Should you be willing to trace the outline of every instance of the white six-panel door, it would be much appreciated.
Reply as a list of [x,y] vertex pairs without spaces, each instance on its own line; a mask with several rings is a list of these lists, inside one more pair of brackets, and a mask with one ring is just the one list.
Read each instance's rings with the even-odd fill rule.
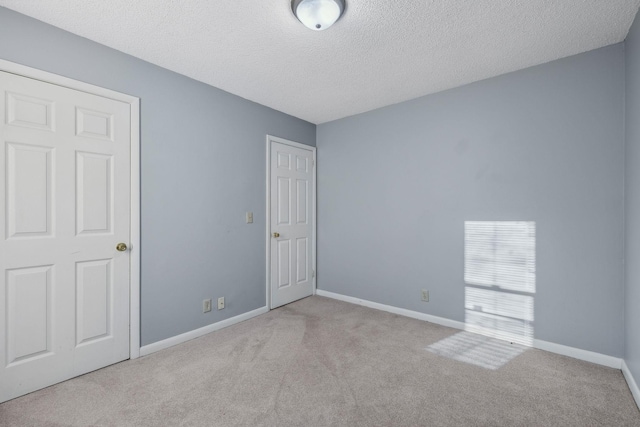
[[314,153],[312,147],[306,148],[300,144],[293,146],[270,139],[270,275],[271,309],[313,294],[314,278],[313,266],[314,228]]
[[0,71],[0,210],[3,220],[0,225],[0,402],[128,358],[129,354],[129,252],[115,250],[118,243],[130,244],[130,105],[125,103]]

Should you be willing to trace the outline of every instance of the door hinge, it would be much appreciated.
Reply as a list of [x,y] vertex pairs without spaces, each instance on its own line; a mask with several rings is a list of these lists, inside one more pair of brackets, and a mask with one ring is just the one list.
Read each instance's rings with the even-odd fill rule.
[[316,274],[314,269],[313,271],[312,269],[312,277],[315,277],[315,273]]
[[315,160],[312,160],[312,167],[315,167]]

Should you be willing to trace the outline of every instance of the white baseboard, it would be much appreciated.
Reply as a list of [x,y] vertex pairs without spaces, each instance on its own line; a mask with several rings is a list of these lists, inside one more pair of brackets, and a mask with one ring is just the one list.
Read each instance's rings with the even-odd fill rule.
[[185,342],[199,337],[204,335],[241,322],[268,312],[267,306],[230,318],[205,326],[201,328],[178,335],[173,337],[144,346],[140,348],[140,356],[145,356]]
[[630,371],[625,361],[623,359],[622,364],[622,371],[637,405],[640,410],[640,389],[637,384]]
[[617,369],[621,369],[622,365],[622,359],[590,351],[567,346],[536,339],[534,339],[533,347],[542,350],[566,356],[585,361],[604,366]]
[[370,301],[318,289],[316,292],[317,295],[334,299],[379,310],[388,312],[437,324],[457,329],[464,329],[464,323],[440,317],[414,311],[378,303]]
[[[465,330],[465,323],[414,311],[391,306],[327,291],[318,289],[317,295],[388,312],[453,328],[461,330]],[[535,339],[533,345],[534,348],[566,356],[617,369],[621,369],[622,365],[622,359],[611,356]]]

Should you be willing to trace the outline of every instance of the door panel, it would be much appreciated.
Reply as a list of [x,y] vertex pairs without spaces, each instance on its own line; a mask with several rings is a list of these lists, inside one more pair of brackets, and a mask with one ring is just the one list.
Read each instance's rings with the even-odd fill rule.
[[281,240],[277,242],[278,247],[277,256],[278,279],[278,288],[282,288],[287,287],[291,285],[290,277],[291,273],[290,268],[290,257],[291,253],[290,248],[290,240]]
[[78,346],[97,339],[110,337],[111,329],[111,321],[113,309],[112,292],[112,265],[111,260],[101,260],[97,261],[87,261],[76,263],[76,342]]
[[307,266],[309,258],[308,254],[309,244],[309,239],[305,237],[301,238],[297,238],[297,255],[296,253],[297,260],[296,273],[297,283],[302,283],[308,280],[307,272],[308,272]]
[[6,212],[6,217],[0,226],[0,371],[0,402],[128,358],[129,354],[129,253],[114,250],[118,242],[130,243],[130,113],[128,104],[0,71],[0,212]]
[[52,352],[51,327],[51,320],[52,266],[38,266],[7,270],[7,305],[6,309],[7,317],[7,361],[8,365],[27,360],[48,353]]
[[52,172],[52,148],[7,142],[6,146],[7,166],[6,170],[7,178],[7,214],[8,238],[51,236],[52,202],[51,194]]
[[22,126],[42,130],[54,131],[53,110],[53,102],[47,100],[9,92],[7,90],[6,95],[7,114],[7,125]]
[[297,224],[307,224],[308,202],[309,204],[308,191],[308,180],[302,180],[298,179],[296,182],[296,188],[297,192],[296,197],[297,201],[296,210],[296,220]]
[[271,309],[313,294],[314,278],[312,274],[313,216],[312,212],[314,180],[313,167],[313,152],[311,148],[306,149],[277,142],[271,140],[271,177],[270,211],[271,222],[270,226],[271,236]]
[[291,191],[290,178],[286,177],[277,177],[277,198],[276,202],[278,215],[277,225],[290,225],[291,197]]
[[77,234],[106,233],[111,233],[114,213],[112,208],[113,204],[113,156],[93,153],[76,152],[76,202]]

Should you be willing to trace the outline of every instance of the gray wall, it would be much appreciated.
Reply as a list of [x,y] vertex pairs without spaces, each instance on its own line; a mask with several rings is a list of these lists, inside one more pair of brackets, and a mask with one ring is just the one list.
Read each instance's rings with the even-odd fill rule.
[[[318,126],[318,288],[464,322],[464,220],[528,220],[537,222],[537,292],[535,296],[535,338],[618,357],[623,356],[623,255],[624,51],[620,44]],[[420,288],[430,289],[431,303],[420,303]]]
[[626,167],[626,178],[625,182],[626,208],[625,212],[626,226],[625,241],[626,245],[625,264],[626,279],[625,312],[625,340],[626,346],[624,358],[637,384],[640,384],[640,23],[637,17],[625,42],[626,62]]
[[[624,66],[623,45],[618,45],[319,126],[318,130],[319,162],[319,288],[458,320],[464,321],[463,226],[464,220],[533,220],[537,222],[537,248],[536,338],[616,356],[623,355],[622,194]],[[142,98],[142,345],[149,344],[265,305],[264,275],[264,137],[267,133],[315,145],[315,126],[171,72],[0,7],[0,57]],[[640,103],[638,31],[636,23],[627,43],[627,219],[639,216],[640,201],[640,135],[639,121],[630,119]],[[640,263],[627,263],[627,362],[636,376],[640,375],[640,349],[637,307],[640,300]],[[628,221],[628,260],[639,251],[640,222]],[[201,299],[226,296],[227,309],[201,314]],[[431,302],[425,305],[418,300],[421,287],[431,290]],[[244,211],[255,212],[255,224],[244,225]]]
[[[142,257],[141,332],[144,345],[182,333],[261,307],[265,305],[265,134],[271,134],[311,145],[315,144],[316,126],[153,65],[6,9],[0,7],[0,58],[48,71],[141,98],[141,161]],[[202,314],[202,299],[226,296],[226,309]],[[245,211],[254,211],[254,225],[245,225]]]

